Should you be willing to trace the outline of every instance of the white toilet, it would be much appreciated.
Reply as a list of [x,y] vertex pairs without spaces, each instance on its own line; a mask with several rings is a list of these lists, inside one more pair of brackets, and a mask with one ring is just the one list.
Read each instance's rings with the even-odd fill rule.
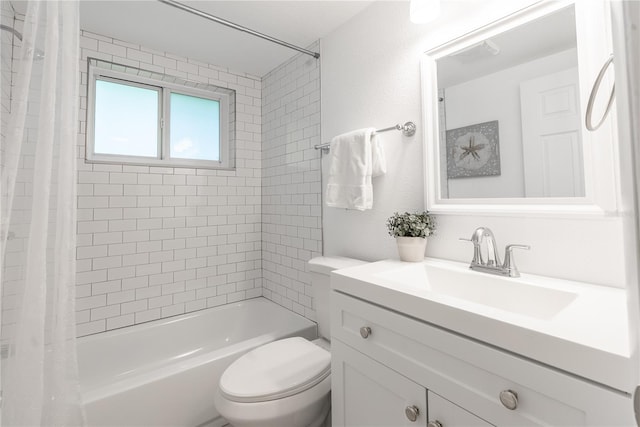
[[329,316],[330,272],[334,270],[363,264],[363,261],[340,257],[319,257],[309,261],[318,328],[319,338],[312,342],[300,337],[296,337],[279,340],[259,347],[245,354],[229,366],[221,377],[214,399],[215,405],[219,413],[235,427],[312,427],[323,426],[330,410],[330,345],[328,341],[330,334]]

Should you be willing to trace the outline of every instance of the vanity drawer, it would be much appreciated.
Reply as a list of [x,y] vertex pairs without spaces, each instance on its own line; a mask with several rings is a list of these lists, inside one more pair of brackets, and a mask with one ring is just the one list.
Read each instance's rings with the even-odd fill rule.
[[[587,425],[629,425],[629,397],[621,393],[617,393],[519,357],[404,315],[334,291],[332,295],[332,336],[467,410],[497,426],[534,425],[572,426]],[[505,402],[517,395],[516,409],[509,409],[499,400],[502,392]],[[618,419],[610,418],[618,412]],[[598,407],[607,411],[597,411]]]

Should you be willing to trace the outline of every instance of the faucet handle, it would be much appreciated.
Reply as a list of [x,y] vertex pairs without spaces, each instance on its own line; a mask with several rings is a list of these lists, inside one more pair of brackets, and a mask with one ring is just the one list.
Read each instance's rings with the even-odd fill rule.
[[514,244],[516,245],[507,245],[507,247],[505,249],[508,251],[512,249],[524,249],[528,250],[531,249],[531,246],[527,245],[520,245]]
[[528,245],[518,244],[510,244],[506,246],[505,251],[508,252],[512,252],[512,249],[520,249],[529,250],[532,248]]
[[519,277],[520,275],[514,260],[513,255],[513,249],[521,249],[530,250],[530,245],[514,244],[510,244],[505,247],[505,257],[504,261],[503,268],[508,271],[510,277]]

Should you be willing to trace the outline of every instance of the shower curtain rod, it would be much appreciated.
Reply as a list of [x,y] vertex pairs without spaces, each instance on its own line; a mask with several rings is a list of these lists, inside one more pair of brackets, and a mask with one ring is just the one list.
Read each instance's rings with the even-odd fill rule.
[[[11,33],[21,42],[23,41],[23,37],[22,33],[21,33],[12,27],[8,26],[9,25],[0,24],[0,30],[5,31]],[[32,51],[34,55],[33,57],[34,59],[39,60],[44,58],[44,52],[40,49],[36,47],[35,49],[29,49],[29,55]]]
[[16,36],[17,39],[18,37],[18,40],[22,41],[22,34],[13,28],[7,25],[1,24],[0,25],[0,30],[3,30],[11,33]]
[[193,14],[215,22],[266,40],[303,53],[312,56],[316,59],[320,57],[319,53],[308,50],[292,44],[259,32],[223,19],[173,0],[156,0],[162,3],[174,7]]

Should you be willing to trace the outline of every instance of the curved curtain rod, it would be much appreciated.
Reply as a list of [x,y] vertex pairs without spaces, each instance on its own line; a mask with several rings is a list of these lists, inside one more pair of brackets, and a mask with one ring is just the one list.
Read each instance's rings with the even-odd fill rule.
[[[23,41],[23,37],[22,33],[21,33],[12,27],[7,25],[1,24],[0,25],[0,30],[6,31],[13,34],[21,43]],[[44,57],[44,52],[40,49],[36,47],[35,50],[31,49],[28,51],[32,51],[35,53],[34,54],[33,58],[37,60],[43,59]]]
[[18,40],[22,41],[22,34],[13,28],[9,26],[2,24],[0,24],[0,30],[3,30],[11,33],[18,38]]
[[162,3],[174,7],[193,14],[215,22],[266,40],[303,53],[312,56],[316,59],[320,57],[320,54],[300,47],[245,27],[226,20],[186,5],[174,0],[156,0]]

